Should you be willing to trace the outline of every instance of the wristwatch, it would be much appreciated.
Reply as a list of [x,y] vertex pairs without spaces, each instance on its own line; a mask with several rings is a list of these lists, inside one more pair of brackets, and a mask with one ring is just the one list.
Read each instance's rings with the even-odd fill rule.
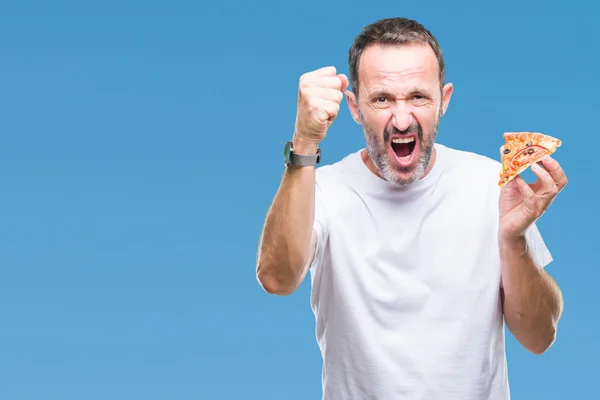
[[298,154],[294,153],[293,142],[289,140],[286,144],[284,148],[284,162],[286,166],[314,166],[319,164],[321,155],[321,150],[317,148],[317,153],[312,155],[306,155]]

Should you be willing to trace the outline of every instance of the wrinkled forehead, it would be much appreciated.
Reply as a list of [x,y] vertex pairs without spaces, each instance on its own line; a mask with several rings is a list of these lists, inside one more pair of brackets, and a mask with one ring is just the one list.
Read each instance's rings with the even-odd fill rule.
[[361,55],[358,74],[360,94],[367,93],[379,87],[384,86],[389,90],[402,91],[410,87],[417,86],[433,91],[440,87],[438,61],[430,45],[412,44],[410,45],[389,45],[385,46],[379,45],[369,46]]

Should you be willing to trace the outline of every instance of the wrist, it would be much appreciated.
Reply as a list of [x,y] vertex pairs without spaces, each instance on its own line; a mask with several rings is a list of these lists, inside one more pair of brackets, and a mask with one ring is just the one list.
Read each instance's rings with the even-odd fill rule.
[[317,153],[319,148],[319,143],[313,141],[307,140],[297,136],[294,136],[292,140],[294,151],[294,153],[302,155],[313,155]]
[[507,253],[523,255],[527,254],[528,249],[527,246],[527,241],[524,235],[509,235],[500,233],[498,237],[499,251],[503,254]]

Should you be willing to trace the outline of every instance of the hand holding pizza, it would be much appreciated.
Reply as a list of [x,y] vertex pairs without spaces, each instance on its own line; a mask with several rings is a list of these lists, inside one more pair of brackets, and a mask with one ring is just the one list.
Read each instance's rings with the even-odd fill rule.
[[[501,149],[501,156],[504,164],[503,175],[504,179],[500,183],[501,188],[499,201],[500,235],[505,239],[515,239],[523,236],[528,227],[543,215],[556,197],[567,184],[567,177],[559,163],[550,156],[561,144],[560,140],[539,134],[530,134],[526,137],[521,136],[523,144],[518,144],[516,137],[506,134],[507,143]],[[535,183],[529,184],[517,174],[529,166],[538,179]],[[529,159],[523,159],[524,155],[529,155]],[[514,158],[520,158],[517,165]],[[510,164],[512,161],[512,173]]]

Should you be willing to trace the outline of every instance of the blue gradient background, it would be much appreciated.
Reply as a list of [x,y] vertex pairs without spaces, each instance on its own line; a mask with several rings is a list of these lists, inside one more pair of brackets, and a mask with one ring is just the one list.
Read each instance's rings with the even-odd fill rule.
[[[514,399],[594,399],[600,360],[598,306],[598,180],[595,156],[598,134],[598,7],[591,2],[505,1],[501,3],[431,2],[235,2],[149,1],[4,1],[0,5],[0,172],[0,398],[8,400],[127,399],[320,399],[321,360],[314,336],[314,321],[308,302],[309,280],[291,297],[272,297],[263,292],[254,277],[256,248],[264,216],[281,178],[283,145],[291,136],[295,114],[297,79],[302,73],[330,64],[347,74],[347,51],[355,35],[366,24],[383,17],[404,16],[419,19],[439,38],[446,55],[448,79],[455,84],[455,93],[439,132],[440,143],[497,158],[504,130],[536,130],[560,137],[565,143],[556,156],[567,172],[571,182],[538,224],[556,260],[548,268],[564,290],[566,309],[555,345],[541,357],[529,354],[508,334],[509,371]],[[331,163],[364,145],[361,130],[352,122],[345,103],[323,146],[324,163]]]

